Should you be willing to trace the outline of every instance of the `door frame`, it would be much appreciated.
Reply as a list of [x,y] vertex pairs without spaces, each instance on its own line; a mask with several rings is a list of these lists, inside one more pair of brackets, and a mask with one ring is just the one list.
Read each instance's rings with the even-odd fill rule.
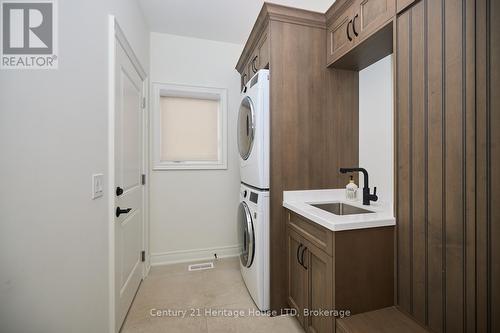
[[142,135],[143,154],[142,159],[142,173],[146,175],[146,182],[142,189],[143,193],[142,212],[143,210],[142,243],[142,247],[145,252],[145,261],[142,268],[142,278],[146,277],[149,272],[150,266],[149,229],[149,164],[148,159],[149,150],[148,148],[149,140],[148,83],[148,79],[147,74],[129,43],[114,15],[109,15],[108,18],[108,183],[108,203],[107,207],[108,235],[108,284],[109,292],[108,296],[109,300],[108,306],[109,316],[109,333],[115,333],[119,328],[115,327],[115,312],[116,308],[115,301],[115,239],[114,234],[115,210],[114,189],[116,188],[115,179],[115,74],[116,56],[115,52],[116,42],[120,43],[128,57],[137,71],[142,81],[142,96],[144,100],[143,108],[142,127],[143,130]]

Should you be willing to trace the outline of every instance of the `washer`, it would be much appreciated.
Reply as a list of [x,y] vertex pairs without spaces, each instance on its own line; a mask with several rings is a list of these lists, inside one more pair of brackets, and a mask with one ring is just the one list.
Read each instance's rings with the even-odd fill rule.
[[259,310],[264,311],[268,311],[270,306],[269,283],[270,278],[269,261],[269,191],[260,190],[241,184],[240,197],[240,202],[238,210],[238,223],[239,243],[243,245],[240,257],[240,267],[242,276],[249,292]]
[[269,70],[262,69],[258,71],[249,81],[246,86],[246,93],[244,93],[239,109],[238,118],[237,138],[240,157],[240,170],[241,182],[260,189],[269,189],[269,155],[270,151],[269,86]]

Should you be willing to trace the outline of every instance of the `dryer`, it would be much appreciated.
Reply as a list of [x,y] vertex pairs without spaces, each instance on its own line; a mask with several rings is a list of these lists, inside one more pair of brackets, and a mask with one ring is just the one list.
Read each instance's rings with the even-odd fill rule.
[[269,189],[269,178],[270,168],[269,164],[270,144],[270,126],[269,103],[269,70],[263,69],[257,72],[248,82],[246,86],[246,91],[243,95],[238,112],[237,138],[240,157],[240,170],[241,182],[256,188],[263,189]]
[[260,190],[241,184],[240,193],[240,202],[238,210],[238,226],[239,242],[242,246],[240,258],[240,268],[243,279],[251,296],[259,310],[266,311],[270,309],[270,300],[269,235],[269,191],[264,190]]

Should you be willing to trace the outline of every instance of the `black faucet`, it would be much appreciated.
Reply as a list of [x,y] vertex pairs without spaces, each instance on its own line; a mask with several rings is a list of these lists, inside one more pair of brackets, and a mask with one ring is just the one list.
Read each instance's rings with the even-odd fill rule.
[[364,176],[363,198],[363,205],[370,205],[370,201],[377,201],[378,197],[376,194],[377,187],[374,187],[374,193],[370,195],[370,191],[368,177],[368,173],[366,169],[362,168],[340,168],[340,173],[357,172],[362,172]]

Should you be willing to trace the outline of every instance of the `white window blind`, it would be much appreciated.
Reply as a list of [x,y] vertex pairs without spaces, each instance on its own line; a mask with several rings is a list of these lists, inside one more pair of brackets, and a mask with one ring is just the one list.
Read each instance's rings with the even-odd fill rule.
[[154,113],[154,170],[169,169],[227,169],[226,116],[226,93],[224,89],[193,87],[155,84],[155,93],[156,105]]

